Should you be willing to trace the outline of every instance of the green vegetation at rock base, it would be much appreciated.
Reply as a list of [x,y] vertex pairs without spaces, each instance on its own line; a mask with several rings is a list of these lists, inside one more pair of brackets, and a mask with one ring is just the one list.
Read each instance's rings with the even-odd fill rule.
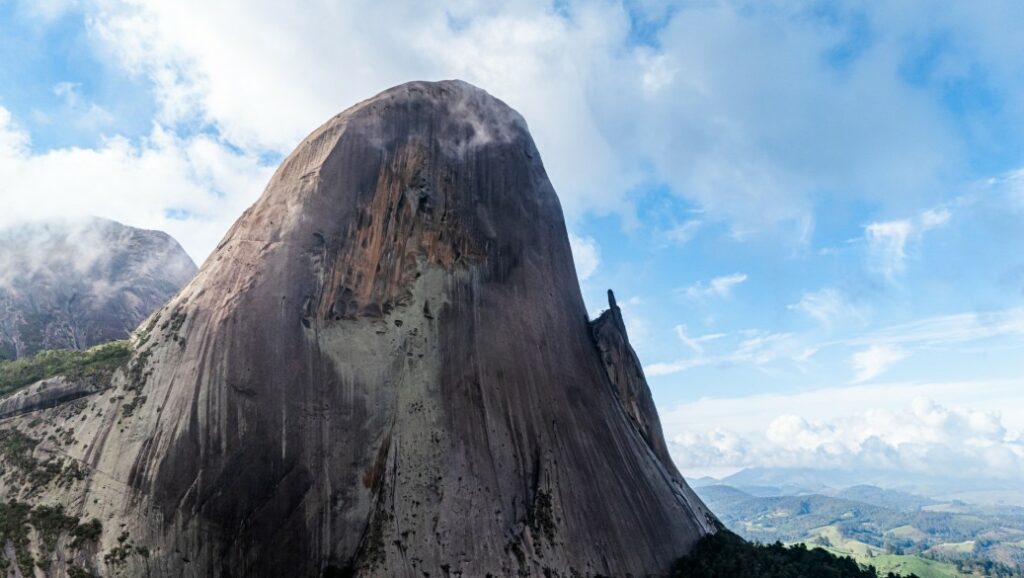
[[[802,544],[787,547],[779,543],[768,545],[748,542],[728,530],[722,529],[715,534],[706,536],[697,543],[691,554],[678,562],[673,575],[679,578],[698,576],[705,578],[733,578],[743,576],[763,578],[900,578],[897,574],[891,573],[881,575],[874,567],[862,565],[852,558],[837,556],[821,548],[809,548]],[[918,578],[913,573],[901,578]]]
[[[51,557],[61,535],[68,535],[72,537],[71,547],[76,549],[84,547],[88,543],[96,543],[102,532],[102,524],[96,519],[83,523],[73,517],[66,515],[62,506],[40,506],[34,507],[13,500],[7,503],[0,503],[0,571],[6,572],[13,562],[24,576],[34,576],[34,566],[45,569],[49,566]],[[30,532],[34,529],[40,540],[40,556],[38,561],[29,550]],[[15,558],[11,561],[4,552],[7,545],[13,546]],[[78,567],[80,577],[92,575],[85,570]]]
[[129,340],[121,340],[100,345],[85,351],[73,350],[54,350],[44,351],[32,356],[10,361],[0,361],[0,396],[10,393],[40,380],[58,376],[64,376],[72,380],[79,379],[100,382],[110,379],[113,373],[127,362],[131,355],[132,349]]
[[[840,556],[850,556],[862,564],[875,566],[879,573],[915,574],[921,578],[959,578],[963,577],[1024,578],[1024,508],[1007,504],[999,505],[972,504],[927,497],[865,485],[832,491],[833,495],[816,494],[807,490],[800,494],[759,496],[731,486],[712,484],[698,488],[698,493],[725,524],[747,539],[765,543],[780,541],[786,544],[805,543],[809,548],[820,547]],[[755,492],[765,490],[752,486]]]

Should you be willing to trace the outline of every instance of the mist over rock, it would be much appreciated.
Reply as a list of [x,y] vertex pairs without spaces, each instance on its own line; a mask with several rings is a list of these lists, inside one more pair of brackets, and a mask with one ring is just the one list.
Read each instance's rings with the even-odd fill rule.
[[125,338],[140,322],[177,292],[195,274],[196,266],[174,239],[162,232],[137,229],[104,219],[91,218],[78,221],[61,221],[34,223],[0,230],[0,360],[23,357],[45,349],[84,349],[103,342]]
[[[71,563],[108,575],[224,577],[451,576],[639,576],[664,574],[716,521],[669,460],[656,410],[614,301],[605,317],[589,322],[580,292],[560,205],[523,119],[504,103],[467,83],[406,83],[356,105],[318,128],[283,162],[259,200],[243,214],[190,283],[137,329],[133,357],[105,391],[53,408],[0,421],[0,429],[35,440],[31,456],[57,451],[85,471],[69,484],[0,483],[0,498],[34,505],[61,504],[72,517],[103,520],[104,530],[94,544],[83,542],[49,565],[49,576],[64,576]],[[64,443],[50,424],[74,422],[73,443]]]

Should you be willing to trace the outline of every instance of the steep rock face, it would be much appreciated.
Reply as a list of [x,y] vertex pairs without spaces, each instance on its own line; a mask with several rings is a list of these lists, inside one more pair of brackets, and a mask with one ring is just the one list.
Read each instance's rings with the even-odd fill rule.
[[666,468],[679,475],[671,459],[663,434],[658,414],[638,357],[629,342],[621,312],[615,300],[613,292],[608,290],[609,308],[590,324],[592,333],[611,382],[615,387],[619,400],[623,405],[627,414],[650,447]]
[[0,360],[23,357],[45,349],[86,349],[97,344],[126,337],[140,322],[177,292],[195,274],[196,266],[174,239],[162,232],[137,229],[106,220],[94,218],[79,222],[52,222],[32,224],[0,231]]
[[712,528],[715,520],[671,465],[650,396],[619,318],[590,327],[580,293],[560,207],[522,117],[493,97],[463,82],[404,84],[355,106],[319,128],[282,164],[259,201],[240,218],[195,278],[135,333],[136,354],[107,391],[77,402],[75,442],[52,450],[45,426],[64,406],[0,422],[42,439],[34,452],[57,451],[89,470],[84,481],[63,492],[18,486],[6,496],[35,503],[56,499],[81,518],[99,517],[106,527],[91,564],[106,574],[132,576],[638,576],[662,573]]

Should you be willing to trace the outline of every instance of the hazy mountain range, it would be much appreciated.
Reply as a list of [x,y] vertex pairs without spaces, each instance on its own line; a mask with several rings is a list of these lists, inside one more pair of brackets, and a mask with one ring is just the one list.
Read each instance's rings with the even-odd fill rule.
[[707,477],[690,480],[696,491],[727,527],[749,539],[765,542],[803,543],[825,547],[835,552],[852,555],[885,571],[912,572],[924,578],[942,578],[956,576],[1021,576],[1024,563],[1024,507],[994,502],[1014,492],[1007,490],[978,491],[977,495],[988,498],[989,502],[972,503],[935,494],[929,495],[859,483],[858,479],[872,476],[830,471],[764,468],[745,470],[719,480]]

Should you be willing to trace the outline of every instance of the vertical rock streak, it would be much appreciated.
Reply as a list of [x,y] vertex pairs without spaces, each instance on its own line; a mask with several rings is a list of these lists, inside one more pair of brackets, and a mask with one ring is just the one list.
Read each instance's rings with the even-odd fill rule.
[[[122,484],[98,487],[94,479],[72,499],[83,515],[103,515],[146,548],[147,556],[127,555],[111,575],[194,576],[637,576],[662,574],[704,534],[713,530],[713,519],[672,466],[651,397],[616,305],[590,324],[578,287],[561,210],[524,121],[502,102],[463,82],[404,84],[357,105],[313,132],[281,166],[258,202],[241,217],[193,281],[136,332],[136,358],[97,399],[83,430],[95,470]],[[106,533],[103,548],[117,545]]]

